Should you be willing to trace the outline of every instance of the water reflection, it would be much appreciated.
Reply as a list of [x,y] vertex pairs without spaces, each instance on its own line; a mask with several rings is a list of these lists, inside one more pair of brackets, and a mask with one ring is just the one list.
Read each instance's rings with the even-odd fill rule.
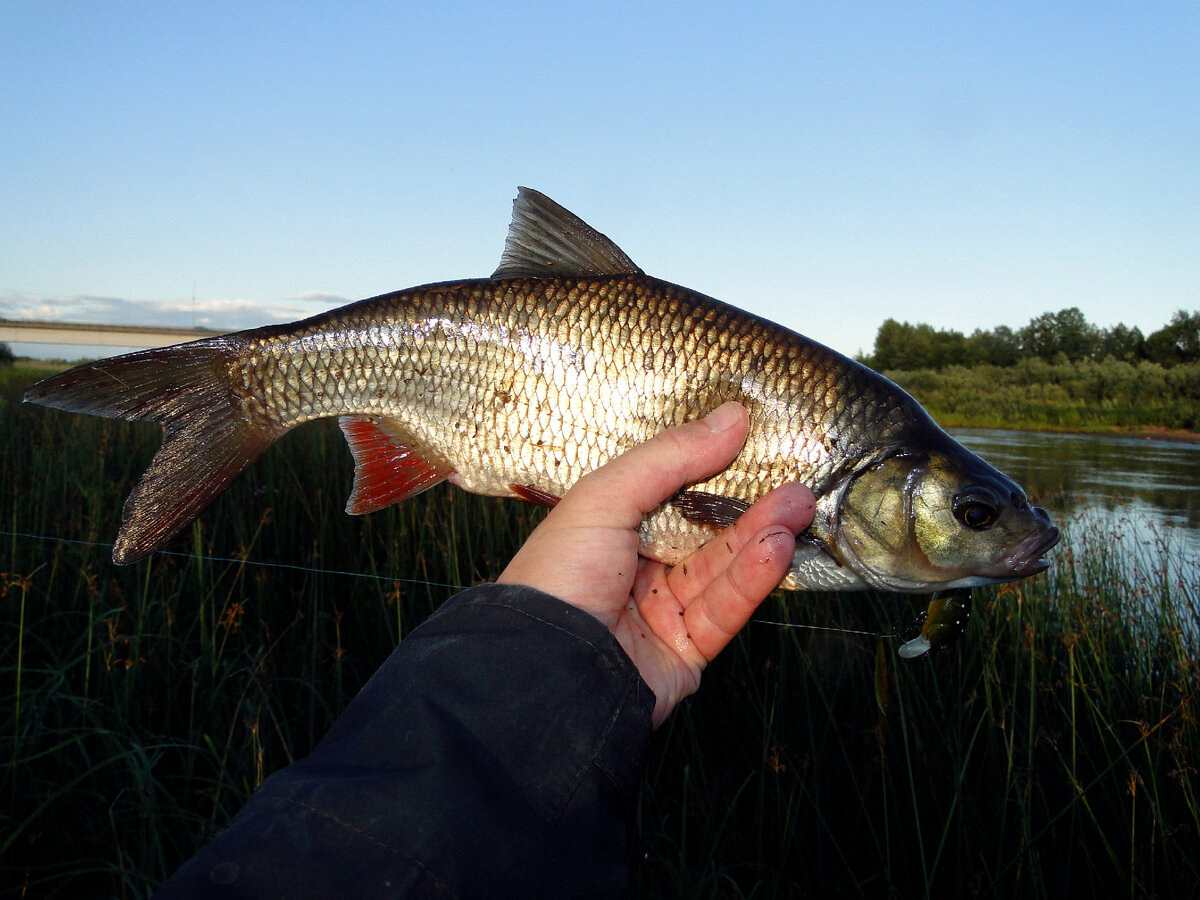
[[1072,434],[960,429],[951,432],[958,440],[1022,484],[1034,502],[1046,508],[1069,540],[1074,531],[1107,528],[1132,547],[1179,548],[1185,557],[1200,559],[1200,446],[1173,442]]

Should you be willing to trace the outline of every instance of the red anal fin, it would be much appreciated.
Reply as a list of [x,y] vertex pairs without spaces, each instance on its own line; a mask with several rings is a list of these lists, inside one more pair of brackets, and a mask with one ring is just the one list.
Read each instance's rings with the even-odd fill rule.
[[448,463],[425,453],[415,440],[393,421],[365,416],[342,416],[339,421],[355,462],[354,484],[345,510],[353,516],[369,513],[413,496],[439,483],[455,470]]
[[532,504],[550,507],[555,506],[562,498],[530,485],[509,484],[510,489],[520,498]]
[[687,520],[700,524],[722,527],[726,527],[731,524],[744,513],[750,504],[738,499],[695,490],[689,490],[681,492],[671,499],[672,504]]

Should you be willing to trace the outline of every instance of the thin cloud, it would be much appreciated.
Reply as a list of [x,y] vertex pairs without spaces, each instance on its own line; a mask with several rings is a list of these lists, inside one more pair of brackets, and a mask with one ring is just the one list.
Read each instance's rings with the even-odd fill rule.
[[309,291],[296,295],[283,297],[282,300],[317,305],[322,309],[333,308],[351,302],[345,297],[335,294],[317,291]]
[[148,326],[198,327],[221,331],[240,330],[269,324],[293,321],[349,302],[344,297],[316,291],[268,302],[245,300],[193,300],[189,298],[149,300],[81,295],[62,297],[29,296],[10,291],[0,296],[0,317],[9,319]]

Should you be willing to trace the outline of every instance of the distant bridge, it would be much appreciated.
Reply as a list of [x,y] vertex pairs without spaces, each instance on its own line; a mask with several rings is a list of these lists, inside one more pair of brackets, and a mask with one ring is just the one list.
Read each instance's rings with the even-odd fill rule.
[[225,333],[208,329],[92,324],[0,319],[0,342],[34,343],[141,348],[154,348],[218,335]]

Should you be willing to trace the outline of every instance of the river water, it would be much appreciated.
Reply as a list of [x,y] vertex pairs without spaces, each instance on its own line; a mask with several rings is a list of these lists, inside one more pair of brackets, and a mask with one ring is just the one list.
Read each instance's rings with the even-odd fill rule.
[[1078,542],[1086,533],[1110,533],[1123,549],[1140,556],[1165,553],[1188,569],[1200,570],[1200,445],[1163,441],[1076,434],[958,429],[951,432],[960,442],[1014,478],[1027,490],[1033,502],[1047,509],[1055,523],[1064,530],[1064,544]]

